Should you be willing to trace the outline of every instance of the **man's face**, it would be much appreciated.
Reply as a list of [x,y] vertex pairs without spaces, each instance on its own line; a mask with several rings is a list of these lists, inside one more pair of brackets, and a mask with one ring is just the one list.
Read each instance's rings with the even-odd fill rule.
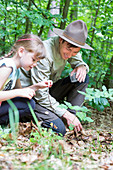
[[63,59],[66,60],[72,57],[73,56],[74,56],[79,52],[81,48],[80,47],[74,48],[76,47],[69,47],[68,42],[64,41],[63,43],[63,41],[60,37],[59,39],[60,47],[60,54]]

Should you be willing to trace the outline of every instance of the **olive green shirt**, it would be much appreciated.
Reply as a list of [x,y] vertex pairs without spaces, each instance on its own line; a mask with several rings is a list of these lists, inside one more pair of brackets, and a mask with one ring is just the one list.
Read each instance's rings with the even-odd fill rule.
[[[35,84],[40,81],[45,80],[51,80],[55,83],[58,79],[59,81],[62,71],[63,71],[66,64],[67,60],[62,59],[62,58],[59,52],[59,37],[57,36],[53,37],[49,38],[51,39],[46,40],[43,42],[46,49],[46,58],[43,59],[37,62],[37,66],[33,68],[29,71],[25,71],[22,67],[21,72],[21,76],[20,78],[22,86],[25,87],[30,85]],[[43,88],[45,89],[39,89],[36,93],[36,94],[35,98],[36,102],[50,110],[53,111],[60,117],[66,112],[66,109],[61,109],[59,106],[59,102],[55,101],[57,100],[51,96],[48,92],[49,92],[48,88]],[[68,61],[73,69],[81,65],[85,65],[87,69],[87,73],[89,71],[89,67],[88,66],[82,59],[80,52],[75,56],[71,57]]]

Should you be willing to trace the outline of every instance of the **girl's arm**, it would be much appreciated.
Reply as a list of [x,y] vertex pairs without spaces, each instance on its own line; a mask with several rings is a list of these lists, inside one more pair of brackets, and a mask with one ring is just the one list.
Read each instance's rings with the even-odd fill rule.
[[[35,91],[36,91],[40,88],[51,87],[52,85],[52,81],[44,81],[40,82],[35,85],[25,88],[21,88],[21,84],[19,78],[16,83],[15,88],[19,88],[17,89],[10,90],[4,91],[0,91],[0,102],[5,101],[9,99],[11,99],[17,97],[25,97],[30,99],[35,95]],[[10,68],[3,66],[5,67],[1,67],[0,70],[0,90],[1,90],[4,84],[8,78],[12,71],[12,68]]]
[[35,94],[35,91],[32,89],[28,87],[26,88],[20,89],[16,89],[4,91],[0,91],[0,102],[5,101],[9,99],[11,99],[17,97],[23,97],[31,99]]
[[[16,89],[4,91],[0,91],[0,102],[5,101],[9,99],[11,99],[17,97],[25,97],[30,99],[35,95],[35,91],[33,89],[29,88],[24,88],[22,89]],[[6,67],[4,66],[0,68],[0,90],[2,90],[4,84],[7,80],[12,71],[12,68]],[[19,80],[17,80],[16,85],[16,87],[21,88],[21,86],[19,82]]]

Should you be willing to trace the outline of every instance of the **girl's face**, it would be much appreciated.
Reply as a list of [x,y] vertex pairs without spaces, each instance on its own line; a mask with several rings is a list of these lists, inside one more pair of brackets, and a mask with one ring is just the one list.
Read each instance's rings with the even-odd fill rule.
[[22,68],[23,67],[26,71],[28,71],[34,67],[36,66],[38,60],[39,62],[40,58],[38,58],[38,56],[33,52],[29,52],[25,50],[24,50],[20,60],[20,64]]
[[60,54],[63,59],[66,60],[72,57],[73,56],[78,55],[76,54],[80,51],[80,47],[77,48],[73,47],[68,47],[68,43],[66,41],[62,43],[63,40],[61,39],[59,39],[60,45]]

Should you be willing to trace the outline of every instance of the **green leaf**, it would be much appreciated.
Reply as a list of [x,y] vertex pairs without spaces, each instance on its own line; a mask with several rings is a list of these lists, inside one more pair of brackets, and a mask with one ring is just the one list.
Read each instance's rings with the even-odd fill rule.
[[107,91],[106,85],[105,87],[103,84],[102,89],[103,91]]
[[73,130],[74,129],[74,125],[70,124],[69,127],[70,130]]
[[61,109],[65,108],[63,109],[68,109],[68,107],[66,105],[62,104],[61,104],[57,107],[60,107]]
[[93,122],[95,121],[89,117],[86,117],[84,120],[84,121]]
[[81,121],[85,121],[84,120],[86,117],[86,113],[82,112],[77,112],[76,115]]
[[71,103],[64,101],[64,102],[69,108],[73,105]]
[[109,103],[107,99],[105,98],[100,98],[99,100],[100,104],[102,104],[104,106],[109,106]]

